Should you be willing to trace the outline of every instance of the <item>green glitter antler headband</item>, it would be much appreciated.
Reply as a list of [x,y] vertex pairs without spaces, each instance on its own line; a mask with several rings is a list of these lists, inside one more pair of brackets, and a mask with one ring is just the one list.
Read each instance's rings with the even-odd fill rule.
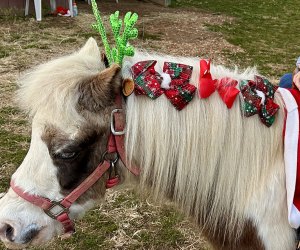
[[133,39],[137,38],[138,34],[138,30],[132,27],[136,24],[138,17],[136,13],[127,12],[124,18],[124,30],[122,35],[120,34],[123,21],[119,17],[119,11],[117,11],[113,14],[110,15],[110,21],[116,46],[111,49],[108,41],[105,28],[102,21],[101,16],[99,11],[95,0],[91,0],[94,15],[96,19],[96,23],[91,26],[97,31],[98,31],[101,37],[109,64],[116,63],[121,66],[124,56],[134,56],[134,50],[133,46],[128,45],[129,39]]

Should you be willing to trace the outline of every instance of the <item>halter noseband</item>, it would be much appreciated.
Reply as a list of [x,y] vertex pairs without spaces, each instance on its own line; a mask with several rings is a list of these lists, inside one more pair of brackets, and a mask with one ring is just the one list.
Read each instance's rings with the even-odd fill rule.
[[[43,209],[46,214],[53,219],[57,220],[63,224],[65,235],[70,235],[75,232],[74,225],[69,216],[70,211],[69,210],[72,204],[91,187],[101,178],[106,171],[110,169],[109,178],[106,183],[106,188],[110,188],[118,184],[120,180],[117,172],[112,178],[111,171],[115,171],[114,167],[119,158],[130,172],[138,177],[140,170],[134,166],[129,167],[126,163],[126,157],[124,144],[125,124],[125,117],[122,111],[122,100],[120,95],[117,95],[116,100],[116,104],[118,108],[113,110],[111,114],[111,133],[109,137],[107,149],[102,158],[102,161],[88,177],[68,195],[59,201],[53,200],[37,195],[27,193],[21,188],[15,185],[14,181],[12,179],[10,185],[15,193],[27,201]],[[106,159],[106,154],[114,154],[116,155],[115,159],[111,160]]]

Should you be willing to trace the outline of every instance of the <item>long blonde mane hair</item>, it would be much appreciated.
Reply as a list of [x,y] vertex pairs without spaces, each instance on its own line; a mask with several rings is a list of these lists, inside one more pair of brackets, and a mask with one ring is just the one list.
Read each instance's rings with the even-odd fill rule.
[[[126,145],[129,161],[136,162],[142,168],[141,182],[143,186],[150,186],[156,197],[168,197],[175,201],[186,214],[193,217],[196,221],[213,230],[217,229],[220,217],[225,218],[226,226],[239,229],[243,222],[239,218],[244,217],[253,196],[260,196],[267,184],[270,172],[277,166],[283,167],[282,145],[283,111],[281,100],[276,94],[275,102],[280,104],[281,108],[272,127],[268,128],[261,123],[257,115],[249,118],[244,117],[240,107],[242,101],[241,97],[237,98],[232,108],[228,109],[216,92],[207,99],[200,99],[197,92],[194,98],[184,110],[178,111],[171,105],[164,95],[153,101],[149,97],[131,95],[127,102],[127,122]],[[139,61],[154,59],[158,61],[156,70],[161,71],[164,61],[178,62],[194,66],[191,83],[198,87],[199,69],[199,59],[189,58],[179,58],[143,53],[137,53],[134,58],[129,58],[124,62],[123,73],[125,77],[129,76],[130,66]],[[248,69],[242,73],[219,66],[212,66],[211,70],[213,78],[228,76],[237,80],[246,79],[254,79],[255,69]]]

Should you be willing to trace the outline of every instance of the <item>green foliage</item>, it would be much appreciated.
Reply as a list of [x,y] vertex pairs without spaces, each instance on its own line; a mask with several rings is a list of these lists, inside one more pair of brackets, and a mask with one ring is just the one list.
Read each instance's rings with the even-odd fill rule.
[[134,39],[138,37],[138,30],[134,26],[138,19],[138,15],[135,13],[127,12],[124,18],[124,27],[123,34],[121,34],[121,30],[123,22],[119,17],[119,11],[117,11],[113,14],[110,15],[110,22],[116,46],[112,48],[110,48],[107,37],[105,28],[101,18],[101,16],[96,3],[95,0],[92,0],[92,6],[95,18],[96,18],[96,24],[93,24],[92,27],[99,32],[104,46],[109,64],[116,63],[122,66],[122,63],[124,56],[134,56],[134,47],[127,44],[130,39]]

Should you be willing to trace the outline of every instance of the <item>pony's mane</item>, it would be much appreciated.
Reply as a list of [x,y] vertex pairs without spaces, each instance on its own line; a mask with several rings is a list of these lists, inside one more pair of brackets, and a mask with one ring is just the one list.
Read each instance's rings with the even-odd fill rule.
[[[140,61],[149,60],[157,60],[159,66],[156,68],[158,72],[162,73],[162,67],[164,62],[178,62],[186,64],[194,67],[194,73],[199,71],[199,63],[200,59],[193,57],[176,57],[159,53],[144,51],[146,50],[140,50],[136,52],[134,57],[126,57],[123,63],[122,74],[124,78],[128,77],[131,78],[131,73],[130,69],[132,65]],[[257,71],[255,67],[251,68],[247,68],[241,72],[236,65],[233,69],[229,69],[221,65],[217,65],[211,64],[211,72],[214,78],[220,78],[225,76],[230,77],[237,80],[247,79],[251,80],[256,73],[257,75]],[[197,85],[198,80],[193,83]]]
[[[142,169],[141,184],[145,186],[150,185],[156,197],[168,197],[175,201],[186,214],[194,217],[199,222],[215,230],[225,223],[224,231],[229,226],[237,225],[236,230],[242,229],[243,222],[237,219],[248,215],[243,214],[250,202],[250,197],[255,193],[259,193],[258,188],[266,185],[271,168],[282,163],[282,145],[283,107],[279,113],[271,129],[262,124],[257,116],[247,118],[243,116],[240,106],[241,98],[237,98],[232,108],[228,110],[216,92],[207,99],[200,99],[197,92],[195,97],[183,111],[177,111],[163,95],[154,101],[147,97],[131,95],[127,102],[127,122],[126,145],[129,162],[137,162]],[[194,67],[191,83],[198,87],[199,69],[199,58],[182,58],[143,53],[137,53],[135,57],[126,59],[124,63],[123,75],[127,76],[129,68],[136,62],[146,60],[158,60],[156,70],[161,71],[164,61],[178,62],[190,65]],[[248,69],[240,74],[237,69],[229,70],[221,66],[210,65],[213,78],[218,78],[228,76],[236,80],[247,79],[253,79],[256,69]],[[275,96],[275,101],[282,106],[281,99]],[[222,217],[224,221],[217,219]]]

